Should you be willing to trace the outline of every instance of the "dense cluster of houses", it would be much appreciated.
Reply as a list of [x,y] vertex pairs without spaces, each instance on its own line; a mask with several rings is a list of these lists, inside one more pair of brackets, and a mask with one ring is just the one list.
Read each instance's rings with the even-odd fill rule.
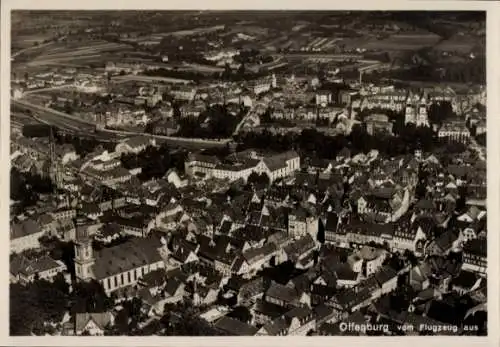
[[[39,237],[54,237],[75,243],[75,276],[80,281],[95,280],[119,302],[139,297],[146,321],[157,320],[163,315],[165,305],[190,301],[215,332],[233,335],[327,335],[340,333],[339,324],[346,321],[363,322],[382,319],[394,323],[416,321],[431,324],[452,324],[454,301],[470,297],[472,309],[486,302],[486,169],[463,155],[444,165],[435,155],[411,155],[389,159],[380,157],[376,151],[352,156],[346,148],[332,161],[301,159],[297,153],[260,154],[254,151],[235,153],[224,160],[193,154],[186,161],[186,177],[172,169],[162,179],[141,184],[132,173],[120,167],[120,153],[138,153],[153,143],[147,138],[131,138],[117,145],[115,152],[101,151],[78,160],[69,160],[67,166],[78,163],[65,181],[66,196],[39,205],[12,220],[11,231],[11,281],[26,283],[42,278],[50,280],[59,273],[67,274],[66,264],[46,256],[33,256],[31,251],[42,248]],[[114,312],[78,314],[68,334],[103,334],[108,325],[113,323]],[[268,175],[270,185],[255,183],[252,189],[242,188],[252,172]],[[410,301],[395,307],[392,298],[401,296],[402,287],[413,291]],[[416,198],[421,172],[432,173],[425,186],[426,193]],[[240,305],[248,309],[251,319],[244,319],[232,313]],[[457,211],[463,188],[468,192],[464,207]],[[119,168],[128,172],[122,175],[112,176]],[[104,246],[98,250],[93,247],[95,241]]]
[[[355,85],[346,86],[336,91],[323,88],[316,77],[277,74],[273,73],[257,79],[240,82],[203,83],[196,85],[166,79],[165,83],[144,76],[107,87],[113,101],[107,105],[96,104],[80,105],[78,112],[84,117],[95,122],[100,127],[138,129],[154,123],[155,133],[169,135],[176,133],[179,129],[178,120],[173,117],[173,107],[170,101],[165,99],[166,95],[180,105],[180,117],[196,118],[209,107],[219,104],[234,108],[229,114],[237,115],[240,105],[252,108],[252,112],[244,119],[240,131],[259,131],[262,127],[262,115],[268,112],[279,132],[280,124],[283,120],[302,125],[298,128],[320,122],[326,122],[333,133],[349,133],[353,125],[362,122],[371,135],[381,131],[392,134],[394,121],[383,112],[390,111],[404,114],[404,123],[427,127],[432,126],[428,116],[430,105],[446,101],[450,103],[453,110],[460,118],[449,122],[445,122],[437,130],[439,137],[466,143],[471,135],[465,121],[473,113],[475,104],[485,104],[485,89],[481,88],[458,92],[449,87],[424,88],[418,92],[406,89],[398,89],[393,86]],[[100,81],[108,74],[112,75],[121,70],[132,74],[159,67],[146,67],[139,63],[110,63],[106,67],[106,72],[95,77]],[[87,74],[74,69],[70,70],[61,70],[63,78],[79,81],[79,86],[87,83],[82,78],[90,78]],[[485,115],[476,110],[474,118],[475,134],[485,133]],[[44,79],[60,75],[56,72],[50,71],[30,78],[45,84]],[[357,119],[360,112],[374,112],[365,119]],[[17,97],[22,97],[22,90],[17,87]]]
[[[138,52],[129,52],[106,63],[102,70],[88,67],[41,67],[10,78],[12,99],[29,98],[31,102],[94,122],[97,130],[108,128],[142,134],[121,140],[111,151],[100,147],[81,157],[72,145],[51,146],[47,138],[25,138],[19,131],[11,137],[11,166],[19,172],[52,179],[58,188],[49,194],[39,194],[37,202],[10,218],[10,283],[25,286],[41,281],[57,282],[61,275],[73,291],[76,283],[97,282],[114,305],[107,312],[77,312],[70,306],[61,322],[50,322],[59,335],[106,335],[128,303],[140,302],[137,335],[164,335],[165,323],[172,325],[188,311],[205,324],[206,334],[246,336],[367,335],[366,326],[380,326],[379,335],[425,335],[431,327],[443,329],[433,334],[465,334],[486,329],[487,280],[487,253],[486,162],[471,149],[481,152],[478,135],[486,134],[486,86],[468,87],[399,88],[381,80],[377,84],[363,83],[363,73],[390,69],[392,65],[378,62],[366,68],[358,67],[367,49],[348,47],[319,33],[304,34],[302,24],[295,26],[292,38],[276,38],[271,30],[265,50],[287,53],[334,52],[337,58],[304,58],[301,63],[275,54],[244,62],[243,49],[257,47],[259,25],[244,31],[243,21],[216,40],[203,36],[223,30],[225,25],[174,32],[168,34],[106,33],[110,37],[143,46],[172,45],[177,52],[188,52],[187,41],[203,53],[204,41],[211,50],[200,55],[196,62],[171,63],[180,57],[139,58]],[[388,159],[375,150],[354,155],[345,147],[331,161],[293,149],[277,153],[250,149],[236,153],[232,142],[225,157],[198,152],[188,153],[183,170],[171,168],[160,178],[144,182],[137,178],[143,168],[123,165],[128,159],[158,145],[150,134],[176,136],[183,125],[196,124],[208,132],[213,116],[207,111],[225,109],[223,116],[238,119],[232,137],[241,132],[299,133],[311,127],[329,135],[348,135],[356,125],[362,125],[369,135],[393,135],[400,125],[431,128],[439,139],[471,145],[459,154],[417,152]],[[402,23],[357,25],[346,31],[380,38],[415,31]],[[452,106],[447,119],[434,119],[434,107]],[[154,76],[169,71],[198,80]],[[350,69],[359,74],[359,81],[338,77]],[[239,42],[240,49],[228,48],[224,41]],[[73,249],[74,254],[61,250],[62,244]],[[398,326],[415,327],[402,333]],[[111,27],[124,27],[117,21],[112,21]]]
[[18,91],[32,91],[38,89],[49,88],[54,87],[69,86],[77,88],[86,88],[102,86],[105,78],[100,74],[96,74],[88,69],[78,69],[70,67],[63,68],[57,68],[47,69],[36,74],[14,75],[11,81],[13,85]]

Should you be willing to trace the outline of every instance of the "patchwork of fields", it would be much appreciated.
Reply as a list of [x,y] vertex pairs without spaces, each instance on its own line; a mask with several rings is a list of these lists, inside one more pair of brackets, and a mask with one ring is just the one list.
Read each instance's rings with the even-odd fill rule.
[[33,67],[37,66],[54,65],[62,64],[66,65],[70,64],[76,66],[97,62],[101,63],[106,61],[111,54],[129,48],[127,44],[111,43],[104,41],[85,42],[67,44],[62,42],[52,43],[45,46],[43,50],[43,54],[39,54],[31,59],[27,65]]
[[364,38],[354,39],[344,39],[340,42],[347,48],[353,49],[357,48],[369,50],[379,50],[384,51],[399,50],[418,50],[425,47],[433,46],[441,40],[441,37],[437,35],[428,33],[430,34],[405,34],[393,35],[385,39],[379,40],[372,38],[368,39]]
[[443,41],[438,44],[435,49],[439,51],[444,51],[466,53],[472,51],[476,47],[482,44],[476,37],[470,36],[458,36],[458,35]]

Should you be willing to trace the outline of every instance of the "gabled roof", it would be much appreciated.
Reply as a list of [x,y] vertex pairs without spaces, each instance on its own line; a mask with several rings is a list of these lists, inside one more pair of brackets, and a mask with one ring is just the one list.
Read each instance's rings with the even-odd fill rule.
[[16,276],[30,264],[30,260],[25,257],[22,255],[17,255],[12,258],[10,262],[10,272],[12,275],[16,275]]
[[112,322],[113,317],[110,312],[96,313],[91,313],[85,312],[87,313],[77,313],[75,317],[75,330],[78,332],[83,331],[89,322],[89,321],[93,321],[100,329],[104,329],[108,324]]
[[196,253],[198,249],[197,245],[189,242],[190,241],[185,240],[181,240],[177,242],[173,253],[172,252],[172,257],[182,263],[186,262],[191,253]]
[[307,234],[307,235],[284,247],[284,252],[290,257],[299,257],[308,252],[314,249],[316,245],[314,240],[310,234]]
[[286,286],[273,281],[265,294],[266,297],[271,297],[280,300],[284,301],[286,303],[292,303],[298,300],[298,294],[296,290],[292,288]]
[[450,229],[448,230],[447,230],[437,238],[434,241],[435,243],[441,250],[446,251],[450,249],[455,241],[458,239],[459,235],[456,231]]
[[435,207],[434,202],[428,199],[421,199],[415,204],[415,208],[417,209],[424,210],[433,210]]
[[286,318],[290,319],[290,320],[294,318],[298,319],[301,324],[302,325],[314,319],[314,313],[309,307],[305,306],[299,306],[293,308],[284,315]]
[[283,316],[281,316],[276,319],[264,325],[263,328],[270,336],[285,335],[287,335],[289,327],[291,322]]
[[486,257],[487,253],[487,243],[486,238],[477,238],[479,239],[475,239],[471,240],[465,244],[463,248],[464,252],[464,253],[468,253],[484,257]]
[[161,245],[160,240],[153,236],[146,238],[135,238],[122,244],[112,247],[103,249],[96,254],[96,260],[93,270],[97,279],[100,279],[147,265],[161,261],[162,259],[158,250]]
[[337,230],[338,223],[339,219],[338,215],[336,213],[330,212],[329,214],[328,212],[327,219],[325,229],[325,231],[328,231],[333,232]]
[[369,293],[367,289],[360,290],[357,288],[349,288],[342,291],[334,296],[334,300],[335,300],[342,306],[346,309],[350,309],[358,303],[360,303],[366,300],[371,297],[371,293]]
[[310,269],[310,270],[298,276],[291,279],[287,285],[292,285],[298,293],[308,292],[313,281],[315,279],[318,277],[318,272],[314,269]]
[[291,159],[293,159],[299,157],[299,155],[294,151],[289,151],[275,155],[265,157],[263,160],[265,164],[268,168],[271,171],[275,171],[279,169],[284,168],[287,166],[286,162]]
[[256,334],[259,329],[255,327],[237,320],[237,319],[226,316],[222,316],[214,325],[215,328],[224,332],[232,336],[252,336]]
[[166,293],[171,296],[175,295],[175,294],[179,288],[179,287],[183,285],[183,282],[179,279],[174,277],[167,280],[167,283],[165,289]]
[[61,261],[57,261],[48,256],[43,256],[33,261],[29,262],[24,269],[21,269],[20,272],[28,276],[38,273],[62,267],[65,268],[66,266]]
[[266,301],[258,298],[253,307],[254,312],[256,312],[262,315],[264,315],[272,319],[275,319],[281,316],[287,312],[287,309],[283,307]]
[[142,284],[148,287],[162,286],[166,281],[166,275],[165,270],[161,268],[150,272],[141,277],[140,282]]
[[472,287],[478,282],[476,281],[480,278],[473,272],[464,270],[461,270],[457,277],[453,278],[451,282],[452,285],[455,286],[461,287],[467,289],[472,289]]
[[11,224],[10,237],[11,240],[23,237],[41,232],[41,231],[40,227],[38,223],[31,219],[27,219],[25,220],[17,223]]
[[346,263],[342,263],[335,266],[334,273],[338,280],[341,280],[354,281],[358,278],[358,274],[356,272],[352,271],[351,267],[347,264]]
[[219,230],[220,233],[228,235],[231,229],[233,223],[231,221],[225,220],[222,224]]
[[258,248],[252,248],[248,250],[243,253],[243,256],[248,263],[251,264],[258,261],[264,257],[277,251],[278,249],[276,245],[272,243],[268,243],[263,246]]
[[377,271],[374,275],[379,285],[382,285],[394,278],[397,277],[397,272],[393,269],[392,268],[387,266],[383,266],[379,271]]

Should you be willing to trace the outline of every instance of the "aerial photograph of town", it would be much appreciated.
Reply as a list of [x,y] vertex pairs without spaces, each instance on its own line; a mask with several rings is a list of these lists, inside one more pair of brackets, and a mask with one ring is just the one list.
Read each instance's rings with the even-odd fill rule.
[[15,336],[420,336],[428,335],[487,336],[486,11],[316,11],[16,10],[11,12],[10,111],[10,247],[9,334]]

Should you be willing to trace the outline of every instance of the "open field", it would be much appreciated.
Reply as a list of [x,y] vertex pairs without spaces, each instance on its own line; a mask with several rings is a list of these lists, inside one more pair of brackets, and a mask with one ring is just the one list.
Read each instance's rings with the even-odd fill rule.
[[269,29],[262,27],[256,26],[238,25],[231,29],[230,33],[235,34],[240,33],[249,35],[254,36],[263,36],[268,34],[269,30]]
[[294,60],[298,60],[302,62],[305,59],[318,59],[334,61],[341,61],[350,59],[355,60],[362,60],[363,56],[359,54],[338,54],[318,53],[298,52],[296,53],[289,53],[281,55],[276,55],[276,57],[284,56],[288,61]]
[[121,50],[130,46],[124,44],[108,43],[97,43],[99,44],[85,46],[73,47],[69,46],[57,47],[53,49],[47,50],[45,53],[36,59],[47,59],[45,58],[53,59],[70,56],[75,56],[100,53]]
[[22,36],[18,36],[12,39],[12,43],[11,44],[12,46],[20,49],[24,48],[33,47],[36,43],[40,44],[45,40],[50,39],[52,38],[52,34],[48,33],[46,34],[39,34]]
[[45,62],[44,65],[46,66],[60,68],[87,68],[87,65],[81,64],[82,65],[63,62]]
[[68,62],[66,61],[72,62],[86,60],[91,59],[89,60],[94,61],[96,59],[100,59],[103,57],[102,56],[98,54],[94,54],[94,55],[81,56],[75,57],[72,56],[62,57],[56,59],[52,59],[38,60],[32,61],[27,64],[29,66],[40,66],[62,62]]
[[441,42],[433,49],[440,51],[450,51],[455,52],[466,53],[470,52],[477,46],[484,44],[484,40],[482,43],[477,37],[469,36],[455,36],[447,40]]
[[369,50],[417,50],[426,47],[432,46],[436,44],[440,39],[440,37],[436,35],[394,35],[386,39],[379,41],[371,41],[366,43],[362,48]]
[[198,72],[215,73],[224,71],[224,68],[220,67],[207,65],[196,64],[192,63],[194,64],[184,64],[178,68],[180,69],[178,70],[184,70]]
[[157,36],[164,37],[172,36],[177,37],[181,37],[194,35],[205,34],[225,29],[225,25],[215,25],[217,26],[207,27],[195,28],[187,30],[183,30],[171,32],[156,34]]
[[162,39],[163,38],[151,37],[142,37],[138,38],[132,38],[123,40],[123,41],[145,45],[157,45],[161,43]]
[[37,94],[30,94],[29,97],[30,102],[33,104],[42,106],[51,101],[51,96],[47,95]]
[[127,75],[125,76],[115,76],[114,75],[113,80],[118,82],[122,81],[123,82],[135,81],[142,82],[160,82],[176,84],[185,84],[194,83],[193,81],[181,79],[172,78],[164,77],[144,76],[142,75]]
[[[23,46],[20,47],[16,45],[12,44],[12,52],[13,56],[16,56],[24,53],[25,52],[35,52],[38,50],[45,52],[48,48],[56,44],[54,43],[56,42],[49,41],[49,42],[37,44],[36,45],[30,44],[26,45],[26,47]],[[22,49],[18,49],[21,48],[22,47]]]
[[369,40],[365,38],[349,39],[344,39],[338,44],[342,44],[349,49],[355,49],[357,48],[369,50],[378,50],[382,51],[397,50],[399,51],[404,50],[417,50],[426,47],[432,46],[439,42],[441,38],[437,35],[431,34],[399,34],[397,35],[393,35],[388,38],[380,40],[372,39]]

